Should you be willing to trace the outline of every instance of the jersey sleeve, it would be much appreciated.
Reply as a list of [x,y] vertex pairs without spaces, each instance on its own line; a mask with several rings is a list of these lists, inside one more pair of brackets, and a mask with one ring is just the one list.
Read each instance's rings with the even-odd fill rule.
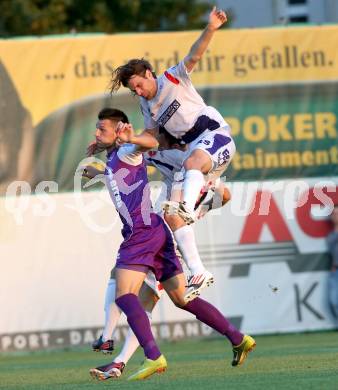
[[142,152],[138,149],[137,145],[129,144],[125,144],[120,147],[117,153],[118,158],[123,162],[128,164],[131,165],[136,166],[141,164],[143,160]]
[[190,77],[191,71],[190,73],[188,72],[184,63],[184,60],[181,60],[178,64],[168,69],[167,70],[166,72],[170,74],[173,77],[185,83],[190,84],[191,84],[191,80]]
[[145,129],[152,129],[157,127],[158,126],[157,124],[151,116],[151,113],[148,105],[145,99],[141,97],[140,100],[140,107],[144,120],[144,125]]

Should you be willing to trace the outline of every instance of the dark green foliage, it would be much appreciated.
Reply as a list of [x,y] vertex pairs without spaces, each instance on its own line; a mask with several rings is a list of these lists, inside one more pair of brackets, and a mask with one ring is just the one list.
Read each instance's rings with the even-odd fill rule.
[[213,4],[208,0],[201,1],[195,0],[63,0],[0,0],[0,36],[5,37],[31,35],[59,34],[73,32],[100,32],[107,33],[149,31],[173,31],[199,29],[204,26],[207,15]]

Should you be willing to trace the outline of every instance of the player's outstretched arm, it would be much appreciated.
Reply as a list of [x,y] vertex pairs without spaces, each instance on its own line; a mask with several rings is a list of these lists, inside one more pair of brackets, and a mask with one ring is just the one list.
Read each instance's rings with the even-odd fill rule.
[[101,175],[105,173],[105,170],[103,169],[99,169],[94,166],[89,164],[84,168],[82,172],[82,176],[87,178],[90,179],[91,179],[97,176],[97,175]]
[[120,122],[118,125],[117,133],[118,139],[120,143],[131,143],[136,145],[142,150],[148,150],[153,149],[158,147],[158,142],[156,138],[148,131],[143,131],[140,135],[135,135],[134,130],[132,125]]
[[223,10],[218,10],[214,6],[209,16],[209,20],[207,25],[201,35],[197,40],[192,46],[188,55],[185,57],[184,62],[188,72],[191,72],[197,62],[199,61],[206,50],[213,36],[215,31],[221,27],[227,20],[227,16]]

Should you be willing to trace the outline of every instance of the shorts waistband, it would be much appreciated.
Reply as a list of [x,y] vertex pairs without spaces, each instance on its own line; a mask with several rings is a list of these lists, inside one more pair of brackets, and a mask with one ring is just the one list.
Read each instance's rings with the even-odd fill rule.
[[206,115],[201,115],[197,120],[192,128],[178,140],[180,145],[184,145],[192,142],[200,136],[204,131],[208,129],[208,130],[212,131],[217,129],[220,128],[220,124],[216,120],[212,119]]

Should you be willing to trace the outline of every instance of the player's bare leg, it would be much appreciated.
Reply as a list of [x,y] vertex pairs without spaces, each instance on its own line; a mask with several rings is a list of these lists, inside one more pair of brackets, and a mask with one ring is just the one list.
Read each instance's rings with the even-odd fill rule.
[[191,154],[184,162],[185,173],[183,187],[183,200],[178,210],[178,214],[188,223],[192,223],[194,219],[194,208],[200,192],[203,182],[203,174],[212,174],[216,172],[220,175],[227,169],[236,151],[235,143],[230,134],[230,128],[227,126],[203,134],[202,138],[199,138],[190,145]]

